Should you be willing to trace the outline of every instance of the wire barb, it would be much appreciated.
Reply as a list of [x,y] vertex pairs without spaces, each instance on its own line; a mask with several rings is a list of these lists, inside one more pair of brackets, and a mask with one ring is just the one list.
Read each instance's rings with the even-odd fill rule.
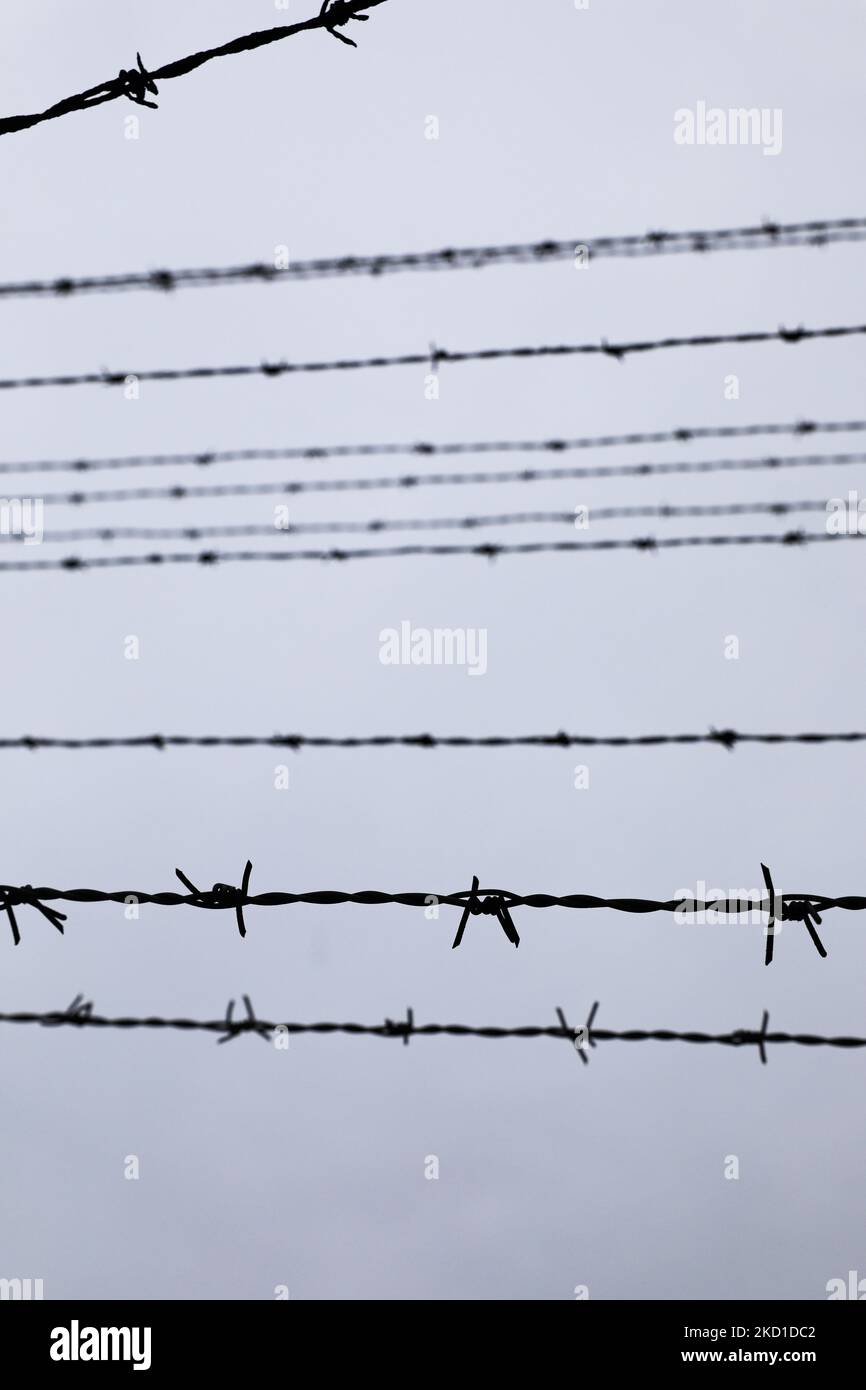
[[559,1020],[563,1035],[576,1050],[584,1063],[587,1061],[577,1044],[578,1033],[569,1027],[563,1009],[557,1005],[555,1011]]
[[779,919],[783,921],[802,921],[806,927],[810,937],[820,957],[826,959],[827,953],[815,929],[815,924],[821,925],[821,918],[818,908],[820,903],[814,905],[810,895],[787,895],[781,899],[777,898],[769,868],[762,863],[761,867],[768,893],[768,908],[769,918],[766,931],[765,965],[770,965],[773,959],[777,916],[777,904],[780,903]]
[[568,1038],[584,1065],[588,1065],[589,1059],[586,1053],[586,1047],[596,1048],[596,1042],[592,1034],[592,1024],[598,1008],[597,1000],[593,1005],[587,1020],[582,1029],[574,1030],[569,1027],[562,1009],[558,1005],[556,1011],[563,1034]]
[[158,96],[158,89],[152,78],[143,65],[140,53],[136,53],[138,69],[125,70],[121,69],[117,80],[120,85],[122,94],[135,103],[154,109],[158,109],[158,103],[146,100],[146,92]]
[[46,1016],[44,1020],[44,1026],[48,1027],[59,1026],[65,1023],[75,1023],[83,1024],[89,1021],[92,1014],[93,1006],[93,1001],[85,1001],[85,996],[79,993],[75,997],[66,1010],[53,1016]]
[[407,1016],[405,1021],[395,1022],[390,1019],[386,1018],[384,1026],[385,1035],[389,1036],[402,1037],[404,1046],[408,1046],[410,1038],[414,1031],[414,1013],[411,1008],[407,1008]]
[[770,965],[773,959],[774,949],[776,914],[776,903],[774,886],[769,868],[762,863],[761,867],[768,894],[768,920],[766,931],[765,965]]
[[812,904],[810,900],[804,898],[783,902],[783,920],[799,921],[803,922],[818,953],[823,958],[827,958],[827,953],[815,929],[815,924],[820,925],[822,920],[818,911]]
[[760,1060],[763,1065],[767,1064],[766,1044],[770,1041],[780,1040],[781,1035],[774,1035],[773,1039],[769,1038],[767,1033],[769,1018],[769,1013],[764,1009],[760,1030],[756,1031],[745,1029],[737,1030],[731,1034],[730,1039],[731,1043],[736,1046],[749,1045],[756,1045],[758,1049]]
[[592,1006],[587,1018],[584,1028],[587,1044],[591,1048],[596,1047],[596,1042],[593,1036],[593,1024],[599,1008],[599,1001],[595,1001]]
[[212,889],[208,891],[199,890],[179,868],[175,870],[177,876],[188,889],[193,898],[192,906],[219,910],[227,908],[235,908],[239,933],[242,938],[246,936],[246,928],[243,915],[243,908],[250,900],[248,894],[252,865],[249,859],[245,866],[240,889],[226,883],[215,883]]
[[243,1033],[254,1032],[269,1043],[270,1035],[276,1025],[267,1024],[257,1020],[249,995],[242,996],[246,1012],[246,1019],[239,1021],[234,1021],[233,1016],[235,1002],[232,998],[227,1005],[225,1021],[225,1033],[217,1039],[217,1045],[232,1041]]
[[328,33],[346,45],[358,47],[354,40],[337,32],[337,26],[344,26],[351,20],[366,22],[370,16],[356,13],[353,5],[346,0],[324,0],[320,12],[320,18],[325,19],[325,27]]
[[0,911],[6,912],[12,934],[14,945],[19,946],[21,939],[14,910],[16,906],[26,905],[34,908],[42,914],[58,931],[62,936],[64,929],[62,923],[67,920],[66,915],[46,906],[39,898],[31,885],[16,887],[5,885],[0,887]]
[[518,948],[520,939],[512,920],[507,905],[510,894],[497,891],[485,890],[486,896],[482,898],[479,894],[479,879],[473,875],[472,886],[468,894],[458,895],[466,901],[458,928],[452,945],[453,949],[461,945],[470,916],[487,915],[496,917],[508,941]]

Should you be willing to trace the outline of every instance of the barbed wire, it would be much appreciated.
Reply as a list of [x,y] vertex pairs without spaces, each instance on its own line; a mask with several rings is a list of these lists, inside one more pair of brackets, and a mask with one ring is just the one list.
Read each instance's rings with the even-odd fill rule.
[[661,1029],[607,1029],[594,1024],[600,1004],[595,1001],[584,1024],[572,1029],[561,1007],[555,1009],[558,1025],[488,1026],[415,1022],[414,1009],[408,1008],[405,1020],[386,1019],[382,1024],[362,1024],[354,1022],[275,1022],[258,1018],[249,996],[244,994],[245,1018],[234,1017],[234,999],[229,1001],[224,1019],[205,1020],[186,1017],[140,1016],[107,1017],[93,1014],[93,1003],[79,994],[64,1011],[37,1012],[33,1011],[0,1012],[0,1022],[12,1024],[124,1030],[167,1030],[215,1033],[220,1045],[246,1034],[255,1034],[273,1043],[293,1035],[327,1035],[370,1036],[401,1040],[407,1046],[412,1037],[472,1037],[492,1039],[522,1039],[551,1038],[569,1041],[585,1064],[589,1062],[589,1051],[605,1041],[643,1042],[653,1041],[734,1047],[755,1046],[762,1063],[767,1064],[766,1047],[785,1044],[808,1047],[828,1047],[848,1050],[866,1047],[866,1037],[769,1031],[769,1013],[764,1010],[760,1029],[738,1029],[723,1033]]
[[152,290],[168,292],[183,288],[206,287],[247,282],[266,284],[337,277],[369,276],[375,278],[399,272],[476,269],[507,264],[544,264],[579,260],[582,265],[594,259],[657,257],[661,255],[705,253],[719,251],[811,247],[860,242],[866,239],[866,218],[854,217],[783,224],[770,221],[757,225],[732,228],[674,231],[653,230],[646,233],[557,240],[549,238],[529,243],[444,248],[421,252],[356,255],[300,260],[283,265],[265,262],[219,267],[177,268],[0,283],[0,298],[47,296],[64,298],[83,293]]
[[453,486],[543,482],[600,478],[657,476],[749,471],[775,471],[792,468],[849,466],[866,462],[866,452],[825,453],[702,460],[684,460],[552,468],[441,473],[418,473],[368,478],[287,480],[274,482],[180,485],[43,493],[41,499],[45,504],[79,506],[96,503],[159,500],[182,501],[203,498],[250,496],[290,496],[305,493],[334,493],[409,489],[430,486]]
[[162,382],[184,380],[253,377],[277,378],[285,375],[338,372],[411,366],[427,366],[432,373],[445,364],[463,365],[470,362],[559,358],[578,356],[606,356],[621,363],[629,356],[663,350],[711,347],[725,345],[751,345],[777,342],[792,345],[807,341],[837,340],[866,334],[866,323],[812,328],[804,327],[681,336],[611,343],[606,340],[576,344],[547,344],[461,350],[450,350],[433,345],[428,351],[392,355],[295,362],[281,361],[156,369],[91,372],[10,378],[0,378],[0,390],[13,390],[90,385],[122,386],[132,382]]
[[[375,519],[363,521],[330,521],[291,523],[285,526],[249,524],[203,525],[192,527],[110,527],[61,530],[45,533],[39,538],[45,544],[89,541],[112,542],[123,539],[159,540],[174,539],[194,541],[207,538],[288,538],[304,534],[350,534],[412,531],[471,530],[502,526],[559,524],[584,529],[590,522],[642,517],[665,518],[759,515],[787,515],[799,512],[827,514],[827,499],[808,499],[799,501],[671,505],[665,504],[589,507],[577,508],[583,515],[579,519],[575,511],[526,512],[456,517],[433,517],[406,519]],[[21,535],[0,533],[0,543],[21,545],[27,543]]]
[[385,0],[324,0],[318,15],[299,23],[251,33],[212,49],[203,50],[149,72],[137,53],[137,67],[128,71],[121,68],[118,76],[59,102],[40,113],[0,118],[0,136],[30,128],[40,123],[124,97],[141,106],[156,108],[157,103],[148,100],[147,95],[158,95],[157,82],[183,76],[215,58],[252,50],[306,31],[323,29],[345,44],[357,46],[351,38],[337,32],[337,28],[344,26],[351,20],[365,21],[370,17],[360,12],[382,4]]
[[481,542],[475,545],[439,544],[412,544],[393,547],[362,549],[333,548],[320,550],[160,552],[140,554],[0,561],[0,572],[66,571],[73,572],[97,569],[150,567],[193,564],[208,568],[227,563],[262,563],[318,561],[339,563],[367,559],[398,559],[423,556],[438,557],[476,556],[492,560],[504,555],[526,555],[630,550],[647,552],[702,547],[777,545],[800,548],[814,543],[864,540],[866,533],[831,533],[794,530],[782,533],[620,538],[579,541],[537,541],[508,544],[497,542]]
[[0,885],[0,911],[6,911],[15,946],[21,941],[14,908],[28,905],[41,913],[62,936],[66,915],[45,905],[50,902],[144,904],[172,907],[184,905],[198,909],[235,912],[239,936],[246,937],[244,909],[250,906],[274,907],[301,904],[323,906],[340,904],[373,905],[395,904],[421,908],[436,921],[440,907],[461,907],[462,913],[452,949],[460,946],[471,917],[495,917],[507,940],[517,948],[520,939],[510,913],[519,906],[540,909],[559,907],[577,910],[607,909],[632,914],[663,912],[684,916],[712,913],[738,917],[768,913],[768,922],[762,925],[766,940],[765,964],[772,962],[775,935],[781,922],[802,922],[821,958],[828,955],[814,928],[822,922],[821,914],[835,908],[851,911],[866,911],[866,896],[829,897],[810,893],[776,893],[769,868],[761,864],[767,898],[742,892],[739,896],[703,900],[686,896],[663,900],[628,897],[607,898],[584,894],[555,895],[543,894],[518,895],[508,890],[480,888],[478,876],[473,876],[471,889],[453,893],[324,890],[304,893],[279,892],[249,894],[253,863],[246,861],[240,887],[218,881],[210,890],[199,890],[180,868],[174,872],[189,892],[143,892],[138,890],[60,889],[44,887]]
[[158,751],[184,747],[285,748],[298,752],[307,749],[352,749],[398,747],[426,749],[530,747],[534,748],[695,746],[712,744],[732,750],[741,744],[783,745],[815,745],[866,742],[866,731],[776,732],[744,732],[730,728],[714,729],[701,733],[618,735],[593,735],[558,732],[523,735],[437,735],[428,732],[402,735],[332,736],[299,734],[245,735],[210,735],[154,734],[125,736],[55,737],[32,736],[0,737],[0,751],[19,750],[89,750],[151,748]]
[[319,461],[333,458],[366,457],[480,455],[490,453],[557,453],[600,448],[673,442],[683,443],[706,438],[737,438],[774,435],[804,436],[822,433],[852,433],[866,431],[866,420],[826,421],[799,420],[792,422],[736,426],[682,427],[665,430],[539,440],[516,440],[461,442],[368,443],[320,446],[297,446],[208,450],[178,453],[12,462],[0,462],[0,474],[15,473],[77,472],[190,465],[203,466],[239,461]]

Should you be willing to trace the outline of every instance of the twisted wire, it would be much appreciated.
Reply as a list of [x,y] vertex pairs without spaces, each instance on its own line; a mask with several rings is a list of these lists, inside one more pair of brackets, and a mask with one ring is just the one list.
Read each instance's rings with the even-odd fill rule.
[[342,457],[451,456],[509,453],[557,453],[610,447],[675,442],[682,443],[705,438],[738,438],[777,435],[805,436],[822,433],[850,433],[866,431],[866,420],[834,421],[815,421],[803,419],[794,422],[741,425],[681,427],[665,430],[537,440],[512,440],[459,442],[368,443],[320,446],[297,446],[203,450],[180,453],[0,462],[0,473],[23,473],[77,472],[192,465],[201,466],[239,461],[317,461]]
[[146,94],[158,95],[157,82],[183,76],[216,58],[246,52],[307,31],[323,29],[347,44],[356,46],[353,40],[337,32],[338,26],[345,26],[351,19],[364,21],[370,17],[360,12],[382,4],[386,0],[325,0],[317,16],[295,24],[251,33],[217,47],[200,51],[149,72],[137,54],[137,68],[127,70],[121,69],[118,76],[60,101],[40,113],[0,118],[0,135],[14,133],[77,111],[83,111],[124,96],[140,106],[155,108],[158,104],[148,100]]
[[0,378],[0,391],[90,385],[124,386],[129,383],[259,377],[276,378],[288,375],[340,372],[425,365],[433,373],[443,364],[463,365],[471,362],[559,358],[602,355],[620,362],[633,355],[673,349],[776,343],[792,345],[809,341],[846,339],[866,334],[866,324],[849,324],[810,328],[802,327],[679,336],[611,343],[606,340],[573,344],[546,344],[460,350],[450,350],[436,346],[425,352],[295,362],[281,361],[135,370],[87,372]]
[[550,1038],[567,1041],[587,1063],[589,1050],[604,1042],[677,1042],[695,1045],[719,1045],[732,1048],[756,1047],[762,1063],[767,1063],[766,1047],[780,1045],[856,1050],[866,1047],[866,1038],[854,1035],[835,1035],[769,1030],[766,1010],[759,1029],[739,1029],[723,1032],[661,1028],[612,1029],[595,1025],[598,1003],[594,1004],[584,1025],[571,1029],[562,1010],[557,1007],[558,1025],[497,1026],[450,1023],[416,1023],[413,1010],[408,1008],[405,1020],[386,1019],[381,1025],[352,1022],[277,1022],[258,1018],[248,995],[243,995],[247,1017],[234,1018],[234,1001],[230,1000],[225,1018],[205,1020],[188,1017],[128,1016],[111,1017],[93,1014],[93,1003],[78,995],[66,1010],[0,1012],[0,1023],[105,1030],[172,1030],[186,1033],[201,1032],[216,1034],[218,1043],[226,1043],[250,1032],[273,1042],[281,1036],[324,1035],[367,1036],[400,1040],[407,1046],[412,1037],[484,1038],[489,1040]]
[[[44,543],[73,543],[81,541],[152,540],[197,540],[209,538],[287,538],[307,534],[345,534],[482,529],[497,526],[564,524],[575,527],[577,514],[573,511],[528,512],[456,517],[429,517],[409,519],[374,519],[362,521],[328,521],[292,523],[282,527],[255,524],[203,525],[192,527],[101,527],[51,531],[40,537]],[[584,508],[587,522],[642,517],[661,518],[772,515],[781,516],[801,512],[827,514],[827,500],[818,498],[795,501],[673,505],[663,504],[590,507]],[[20,535],[0,533],[0,543],[21,544]]]
[[625,735],[596,735],[571,733],[564,731],[523,735],[439,735],[431,733],[333,736],[293,733],[265,735],[147,734],[125,736],[103,735],[77,738],[26,735],[0,738],[0,750],[87,750],[151,748],[158,751],[175,748],[259,747],[285,748],[298,752],[304,749],[353,749],[399,747],[420,749],[529,747],[534,748],[606,747],[610,748],[715,745],[732,750],[742,743],[766,746],[848,744],[866,742],[866,731],[746,732],[726,727],[702,732]]
[[866,533],[856,532],[833,533],[792,530],[785,533],[700,535],[694,536],[617,538],[580,541],[536,541],[511,544],[484,542],[473,545],[443,544],[410,544],[393,547],[362,549],[333,548],[317,550],[161,552],[146,554],[71,556],[56,559],[0,560],[0,573],[49,571],[76,572],[100,569],[154,567],[174,565],[196,565],[211,569],[225,563],[332,562],[340,563],[368,559],[400,559],[414,557],[480,557],[492,560],[501,556],[612,551],[655,552],[668,549],[710,548],[775,545],[798,549],[812,544],[864,540]]
[[399,476],[338,479],[312,479],[269,482],[162,486],[41,493],[41,499],[45,504],[80,506],[96,503],[248,496],[290,496],[305,493],[336,493],[362,491],[400,490],[428,486],[453,486],[522,483],[637,476],[698,475],[717,472],[774,471],[805,467],[838,467],[866,463],[866,451],[830,454],[790,455],[702,460],[682,460],[552,468],[445,473],[405,474]]
[[577,253],[589,260],[748,250],[826,246],[866,240],[866,218],[855,217],[788,223],[773,222],[732,228],[672,231],[655,230],[646,233],[557,240],[549,238],[533,242],[439,249],[421,252],[356,255],[298,260],[285,266],[264,262],[219,267],[163,268],[151,271],[51,278],[0,283],[0,298],[48,297],[64,298],[83,293],[151,290],[166,292],[192,287],[207,287],[248,282],[267,284],[337,277],[367,276],[377,278],[390,273],[476,269],[500,265],[547,264],[574,260]]

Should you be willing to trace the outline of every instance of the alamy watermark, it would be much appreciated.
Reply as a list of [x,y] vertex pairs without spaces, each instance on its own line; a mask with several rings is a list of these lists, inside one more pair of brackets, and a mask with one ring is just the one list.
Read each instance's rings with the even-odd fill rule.
[[483,628],[433,628],[413,627],[409,620],[402,620],[399,629],[391,628],[383,629],[379,635],[379,660],[384,665],[430,665],[465,666],[469,676],[484,675],[487,670],[487,630]]
[[152,1329],[148,1327],[127,1327],[81,1326],[77,1319],[73,1319],[69,1327],[59,1326],[51,1330],[50,1358],[55,1361],[118,1361],[131,1362],[133,1371],[148,1370],[151,1366]]
[[40,498],[24,498],[12,499],[0,498],[0,536],[22,536],[25,544],[38,544],[42,542],[44,534],[44,501]]
[[782,110],[778,108],[708,108],[705,101],[699,100],[694,110],[680,107],[674,114],[674,142],[680,145],[760,145],[764,156],[776,156],[782,151]]
[[[689,889],[677,889],[673,899],[680,904],[674,911],[674,922],[679,925],[710,925],[723,923],[749,925],[764,925],[763,914],[768,914],[767,889],[738,888],[727,892],[721,889],[707,888],[705,881],[699,880],[694,893]],[[776,934],[781,931],[782,923],[778,920],[775,925]]]
[[856,490],[848,490],[847,499],[833,498],[826,502],[827,519],[825,524],[827,533],[833,535],[866,535],[866,498],[861,498]]
[[42,1301],[44,1296],[43,1291],[44,1282],[42,1278],[0,1278],[0,1301]]
[[838,1277],[829,1280],[825,1286],[829,1301],[844,1300],[862,1301],[866,1300],[866,1279],[860,1278],[856,1270],[849,1270],[847,1281]]

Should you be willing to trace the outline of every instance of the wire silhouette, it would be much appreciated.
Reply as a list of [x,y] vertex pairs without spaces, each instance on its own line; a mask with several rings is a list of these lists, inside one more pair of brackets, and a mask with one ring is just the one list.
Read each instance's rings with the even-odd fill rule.
[[470,918],[482,916],[495,917],[507,940],[517,948],[520,939],[510,913],[517,907],[540,909],[559,907],[577,910],[607,909],[632,914],[662,912],[692,915],[710,912],[737,917],[767,912],[765,964],[771,964],[778,923],[802,921],[820,957],[828,955],[814,928],[822,922],[821,914],[836,908],[848,911],[866,911],[866,896],[829,897],[812,893],[776,893],[768,866],[761,864],[767,896],[763,898],[722,897],[706,901],[686,896],[664,900],[629,897],[606,898],[585,894],[553,895],[536,893],[525,896],[501,889],[480,889],[478,877],[473,877],[471,889],[455,893],[322,890],[304,893],[277,892],[249,894],[252,864],[247,860],[240,887],[218,881],[210,890],[199,890],[180,868],[174,872],[189,892],[144,892],[137,890],[63,889],[31,886],[0,886],[0,909],[7,912],[15,945],[20,944],[20,933],[12,910],[16,906],[32,906],[43,914],[62,936],[66,917],[44,905],[53,902],[95,903],[100,902],[151,904],[167,907],[186,906],[208,911],[234,911],[240,937],[247,936],[243,910],[250,906],[272,907],[302,904],[324,906],[351,904],[375,906],[389,904],[424,908],[458,906],[462,913],[452,949],[461,945]]
[[124,97],[139,105],[155,108],[158,104],[147,99],[147,94],[158,95],[156,83],[183,76],[215,58],[252,50],[303,32],[319,29],[325,30],[345,44],[357,46],[351,38],[338,32],[338,27],[343,27],[351,20],[365,21],[370,17],[360,12],[382,4],[385,0],[325,0],[318,15],[299,23],[251,33],[215,48],[203,50],[149,72],[137,53],[137,67],[130,70],[121,69],[118,76],[58,102],[40,113],[0,118],[0,135],[17,132],[47,121]]
[[367,478],[286,480],[278,482],[181,485],[43,493],[42,500],[47,504],[79,506],[96,503],[153,500],[181,501],[202,498],[249,496],[285,496],[306,493],[331,493],[397,490],[431,486],[452,486],[542,482],[596,478],[660,476],[725,472],[776,471],[790,468],[847,466],[866,462],[866,452],[842,453],[648,462],[556,468],[530,468],[481,472],[427,473]]
[[452,944],[452,949],[459,947],[462,943],[471,916],[495,916],[507,940],[518,948],[520,939],[510,914],[510,895],[496,891],[482,896],[479,890],[479,878],[473,875],[472,886],[465,904],[456,935]]
[[552,748],[589,747],[632,748],[643,747],[716,745],[732,751],[740,744],[781,745],[848,744],[866,742],[866,731],[768,732],[745,732],[729,728],[711,729],[702,733],[687,732],[668,734],[616,735],[594,735],[559,732],[522,735],[437,735],[428,732],[402,735],[330,736],[293,733],[265,735],[150,734],[126,736],[103,735],[79,738],[34,736],[0,737],[0,751],[19,750],[87,750],[151,748],[158,751],[174,748],[260,747],[265,748],[286,748],[296,751],[321,748],[347,750],[394,747],[425,749],[454,748],[496,749],[510,747]]
[[12,390],[91,385],[122,386],[132,380],[139,382],[162,382],[182,380],[257,377],[275,378],[287,375],[337,372],[410,366],[427,366],[433,373],[442,365],[485,361],[520,360],[602,355],[622,363],[629,356],[662,350],[771,343],[796,344],[807,341],[842,339],[866,334],[866,323],[813,328],[798,327],[660,338],[611,343],[604,339],[599,343],[523,345],[511,347],[453,350],[432,346],[429,351],[393,355],[296,362],[281,361],[174,368],[92,372],[11,378],[0,378],[0,390]]
[[193,905],[208,908],[230,907],[235,910],[239,934],[242,938],[247,934],[243,914],[243,907],[248,900],[248,891],[252,867],[251,861],[246,862],[240,888],[217,882],[210,891],[199,890],[179,868],[175,874],[190,891],[190,900]]
[[148,1029],[217,1034],[217,1044],[222,1044],[252,1033],[272,1042],[278,1036],[340,1034],[350,1036],[367,1036],[401,1040],[406,1046],[413,1037],[472,1037],[496,1040],[549,1038],[569,1041],[585,1064],[589,1062],[589,1050],[606,1041],[642,1042],[651,1041],[724,1046],[734,1048],[756,1046],[762,1064],[767,1064],[766,1047],[784,1044],[811,1048],[822,1047],[850,1050],[866,1047],[866,1037],[769,1031],[769,1014],[764,1010],[760,1029],[738,1029],[724,1033],[662,1029],[609,1029],[594,1025],[599,1005],[595,1001],[584,1025],[571,1029],[561,1008],[556,1009],[558,1025],[482,1026],[460,1024],[416,1023],[413,1010],[408,1008],[405,1020],[386,1019],[382,1024],[363,1024],[352,1022],[276,1022],[257,1018],[249,995],[242,995],[247,1016],[238,1020],[234,1015],[234,1000],[229,1001],[224,1019],[203,1020],[186,1017],[134,1016],[109,1017],[92,1014],[93,1004],[78,994],[65,1011],[39,1011],[0,1012],[0,1022],[12,1024],[124,1030]]
[[150,567],[193,564],[208,568],[230,562],[261,563],[323,561],[342,562],[369,559],[398,559],[423,556],[447,557],[476,556],[492,560],[504,555],[526,555],[630,550],[648,552],[671,549],[766,545],[779,545],[791,548],[826,542],[866,540],[866,533],[833,533],[793,530],[785,533],[621,538],[580,541],[537,541],[508,544],[497,542],[482,542],[475,545],[439,544],[411,544],[394,547],[359,549],[334,548],[322,550],[160,552],[140,554],[0,561],[0,572],[57,571],[73,572],[100,569]]
[[444,456],[475,455],[491,453],[559,453],[587,449],[672,442],[682,443],[704,438],[737,438],[770,435],[804,436],[822,433],[850,433],[866,431],[866,420],[818,422],[809,420],[739,426],[683,427],[665,430],[527,441],[515,440],[468,442],[363,443],[343,445],[212,450],[178,453],[13,462],[0,462],[0,473],[78,472],[166,466],[206,466],[237,461],[270,461],[283,460],[316,461],[343,457]]
[[0,298],[63,297],[84,293],[150,290],[169,292],[183,288],[252,282],[266,284],[337,277],[380,276],[401,272],[476,269],[505,264],[543,264],[574,260],[576,253],[586,251],[588,259],[627,258],[733,250],[768,249],[855,243],[866,239],[866,218],[860,217],[788,223],[773,222],[733,228],[675,231],[651,231],[647,233],[561,240],[547,239],[529,243],[453,248],[394,254],[357,255],[301,260],[282,268],[265,261],[225,267],[201,267],[133,272],[0,283]]
[[[205,525],[194,527],[106,527],[51,531],[41,537],[43,543],[62,543],[94,540],[108,542],[124,539],[159,540],[176,539],[194,541],[207,538],[286,538],[306,534],[341,534],[478,529],[500,526],[557,524],[575,526],[576,511],[547,511],[452,517],[429,517],[409,519],[375,519],[364,521],[329,521],[293,523],[284,527],[253,524]],[[672,505],[668,504],[592,507],[583,509],[593,522],[624,518],[650,517],[665,519],[743,515],[787,515],[799,512],[827,514],[827,499],[809,499],[798,501]],[[0,543],[23,544],[22,536],[15,534],[0,534]]]
[[8,886],[0,888],[0,911],[5,911],[15,945],[19,945],[21,939],[14,908],[27,905],[34,908],[44,916],[59,932],[63,935],[63,923],[66,919],[66,915],[44,905],[30,884],[19,887]]

